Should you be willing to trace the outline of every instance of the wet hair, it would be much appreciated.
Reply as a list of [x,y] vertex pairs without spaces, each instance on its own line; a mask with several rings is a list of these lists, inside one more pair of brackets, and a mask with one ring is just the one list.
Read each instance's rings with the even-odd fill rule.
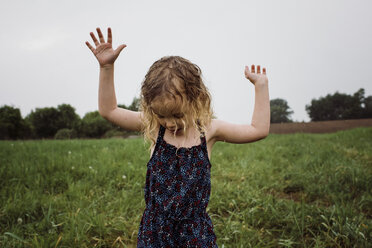
[[[183,123],[183,129],[186,134],[187,126],[194,127],[201,132],[205,132],[211,121],[213,115],[213,111],[211,103],[211,96],[202,79],[201,69],[197,65],[182,57],[178,56],[165,56],[153,63],[142,82],[140,100],[140,109],[143,113],[142,120],[144,124],[144,129],[142,130],[145,140],[151,142],[150,150],[155,146],[156,138],[160,124],[158,117],[155,113],[153,108],[156,103],[166,112],[182,111],[183,116],[178,118],[178,121]],[[175,122],[176,126],[176,130],[178,129],[177,122]]]

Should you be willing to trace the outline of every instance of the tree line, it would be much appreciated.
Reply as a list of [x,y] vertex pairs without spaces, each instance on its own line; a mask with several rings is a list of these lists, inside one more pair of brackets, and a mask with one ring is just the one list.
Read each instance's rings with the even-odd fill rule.
[[[337,91],[333,94],[328,94],[324,97],[321,97],[317,99],[312,99],[311,103],[306,105],[305,109],[311,121],[343,120],[348,119],[357,119],[372,118],[372,96],[364,97],[365,91],[362,87],[352,95],[341,93]],[[285,99],[277,98],[270,100],[271,119],[271,123],[280,123],[293,122],[290,116],[294,113],[293,112]]]
[[[96,111],[86,113],[82,119],[75,112],[75,108],[68,104],[62,104],[55,107],[36,108],[23,119],[19,109],[6,105],[0,107],[0,139],[48,139],[52,138],[57,139],[86,138],[107,138],[115,136],[125,136],[141,134],[139,132],[127,131],[113,124],[105,119]],[[312,99],[311,103],[307,104],[305,108],[312,122],[313,121],[338,120],[349,119],[372,118],[372,96],[364,97],[365,92],[362,87],[352,95],[343,94],[338,92],[321,97],[317,99]],[[290,117],[293,113],[286,100],[279,98],[270,100],[271,119],[270,123],[294,122]],[[135,97],[129,106],[122,104],[117,106],[134,111],[139,111],[140,98]]]
[[[138,135],[140,132],[127,131],[118,126],[113,124],[105,119],[100,115],[98,110],[86,113],[82,119],[75,111],[75,108],[68,104],[62,104],[55,107],[36,108],[23,119],[19,109],[11,106],[5,105],[0,108],[0,139],[62,139],[85,138],[109,138],[115,136],[119,136],[123,137],[131,135]],[[135,97],[130,105],[119,104],[118,106],[129,110],[138,111],[139,107],[139,98]]]

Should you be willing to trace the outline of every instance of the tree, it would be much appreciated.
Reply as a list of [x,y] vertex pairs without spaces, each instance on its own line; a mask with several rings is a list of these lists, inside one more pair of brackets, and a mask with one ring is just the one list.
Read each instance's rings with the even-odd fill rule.
[[70,129],[76,129],[78,125],[81,120],[79,115],[75,113],[75,108],[68,104],[60,104],[62,105],[58,105],[57,110],[59,111],[59,115],[60,114],[58,123],[59,129],[67,128]]
[[30,114],[26,116],[26,120],[30,122],[32,126],[32,130],[35,138],[49,138],[53,137],[60,127],[59,123],[60,121],[60,114],[58,110],[56,108],[52,107],[46,107],[44,108],[38,108],[37,107],[35,111],[32,110]]
[[136,97],[134,97],[131,104],[128,106],[127,106],[124,104],[118,104],[118,107],[124,108],[130,110],[135,111],[139,111],[140,103],[140,98]]
[[61,104],[56,108],[52,107],[38,108],[30,113],[25,119],[31,123],[33,132],[33,136],[37,138],[53,138],[57,131],[64,128],[73,129],[77,131],[79,127],[80,118],[75,112],[75,108],[68,104]]
[[131,104],[128,108],[130,110],[134,111],[138,111],[140,106],[140,98],[134,97],[134,98]]
[[12,106],[5,105],[0,108],[0,139],[16,139],[28,137],[30,133],[30,128],[26,121],[22,118],[21,114],[19,109],[17,108],[12,107]]
[[372,117],[372,115],[368,113],[371,104],[369,103],[370,99],[369,97],[365,98],[364,96],[365,90],[362,88],[356,92],[352,95],[348,95],[337,91],[332,95],[328,93],[325,97],[321,97],[318,99],[312,99],[311,104],[304,106],[307,112],[312,121],[337,120],[351,119],[368,118]]
[[363,105],[364,109],[363,118],[372,118],[372,96],[369,96],[364,99],[364,103]]
[[112,124],[101,116],[98,111],[93,111],[95,112],[87,112],[83,118],[82,117],[81,128],[78,130],[83,133],[84,136],[94,138],[100,138],[109,130],[114,128]]
[[292,113],[293,115],[293,111],[291,111],[286,100],[278,98],[275,99],[271,100],[270,101],[270,122],[273,123],[289,122],[293,122],[289,117]]

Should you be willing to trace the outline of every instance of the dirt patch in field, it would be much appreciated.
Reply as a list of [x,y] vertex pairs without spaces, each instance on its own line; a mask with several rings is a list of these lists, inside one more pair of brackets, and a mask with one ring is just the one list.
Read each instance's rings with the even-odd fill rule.
[[328,207],[332,205],[332,203],[327,199],[323,197],[321,198],[315,198],[312,196],[307,195],[306,193],[302,191],[294,192],[283,192],[272,190],[266,192],[271,195],[278,199],[282,199],[291,200],[295,202],[301,203],[302,199],[306,204],[311,204],[316,206],[319,207]]
[[345,120],[323,121],[309,122],[287,123],[272,123],[270,126],[270,133],[279,134],[295,133],[299,132],[308,133],[328,133],[360,127],[372,127],[372,118],[367,119],[361,119]]

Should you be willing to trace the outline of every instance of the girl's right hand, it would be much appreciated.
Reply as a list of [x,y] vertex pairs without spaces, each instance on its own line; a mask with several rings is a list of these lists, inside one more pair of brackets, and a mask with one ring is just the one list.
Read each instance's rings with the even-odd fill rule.
[[96,48],[95,48],[87,41],[85,42],[88,47],[93,53],[97,59],[100,65],[100,67],[103,67],[109,65],[113,65],[120,53],[126,46],[125,44],[120,45],[116,50],[113,50],[112,45],[112,34],[110,26],[108,29],[108,38],[106,43],[104,39],[104,38],[100,29],[101,28],[96,29],[99,37],[99,41],[98,41],[92,31],[90,34],[96,46]]

